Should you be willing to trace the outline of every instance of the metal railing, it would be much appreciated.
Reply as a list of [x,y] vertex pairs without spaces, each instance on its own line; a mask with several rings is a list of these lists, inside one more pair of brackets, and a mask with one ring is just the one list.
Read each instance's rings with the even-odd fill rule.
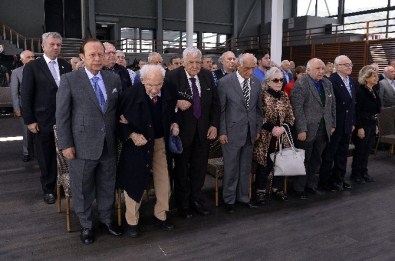
[[27,49],[37,53],[41,52],[41,39],[39,38],[29,38],[25,37],[14,30],[8,26],[4,24],[0,24],[1,32],[1,36],[3,40],[7,40],[11,44],[15,45],[17,47],[16,48],[25,50]]

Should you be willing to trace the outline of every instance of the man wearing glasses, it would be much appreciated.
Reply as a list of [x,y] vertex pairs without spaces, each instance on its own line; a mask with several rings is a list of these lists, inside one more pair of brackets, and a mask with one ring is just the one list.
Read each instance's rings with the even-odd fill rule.
[[132,85],[131,79],[130,78],[129,73],[126,68],[116,63],[116,48],[111,43],[105,42],[103,44],[105,48],[104,65],[103,70],[110,70],[119,75],[122,85],[122,91]]
[[351,185],[345,182],[344,179],[346,173],[347,157],[350,139],[351,134],[354,128],[355,120],[355,90],[356,82],[350,77],[353,65],[350,59],[346,55],[341,55],[336,57],[334,63],[337,72],[330,75],[329,79],[332,84],[336,102],[336,129],[331,138],[330,142],[325,149],[322,158],[322,164],[320,170],[320,186],[326,190],[335,190],[340,191],[344,189],[351,189]]

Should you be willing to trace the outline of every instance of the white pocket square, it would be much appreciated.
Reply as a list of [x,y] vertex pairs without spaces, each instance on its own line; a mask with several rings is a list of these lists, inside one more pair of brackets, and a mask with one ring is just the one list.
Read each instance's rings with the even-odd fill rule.
[[117,93],[118,92],[116,88],[115,87],[112,91],[112,93]]

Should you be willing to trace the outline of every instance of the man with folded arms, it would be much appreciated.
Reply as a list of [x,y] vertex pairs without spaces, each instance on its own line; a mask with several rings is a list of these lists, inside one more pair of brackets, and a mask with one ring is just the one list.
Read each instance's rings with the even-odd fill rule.
[[98,39],[88,39],[82,45],[80,51],[81,57],[85,64],[85,69],[74,71],[63,76],[56,98],[57,103],[56,112],[56,123],[58,132],[59,146],[65,158],[69,161],[70,179],[74,209],[79,219],[81,227],[80,239],[85,244],[91,244],[94,240],[92,221],[92,204],[95,198],[99,214],[100,226],[110,234],[118,237],[123,233],[112,223],[112,217],[115,189],[116,165],[116,144],[117,109],[118,95],[121,88],[121,82],[118,76],[111,72],[102,70],[104,55],[104,46]]

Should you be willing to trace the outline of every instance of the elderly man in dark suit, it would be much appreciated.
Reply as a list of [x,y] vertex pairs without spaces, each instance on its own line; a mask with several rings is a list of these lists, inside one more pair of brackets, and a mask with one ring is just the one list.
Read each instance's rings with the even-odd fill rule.
[[252,209],[258,207],[251,203],[248,196],[249,184],[251,169],[253,146],[254,142],[259,136],[263,121],[261,89],[260,81],[253,74],[257,61],[253,54],[246,53],[239,56],[239,61],[240,65],[237,71],[220,79],[218,87],[219,96],[221,104],[221,110],[219,140],[222,145],[224,169],[223,196],[227,212],[234,213],[234,205],[236,201],[245,205]]
[[321,163],[321,156],[324,149],[336,127],[336,104],[332,85],[329,80],[324,78],[325,65],[321,59],[313,58],[307,62],[306,69],[308,73],[296,82],[291,92],[291,104],[293,108],[295,119],[295,124],[297,135],[297,139],[296,146],[305,150],[305,159],[306,175],[296,177],[293,183],[293,187],[297,195],[301,199],[306,199],[306,192],[317,194],[322,193],[317,190],[318,182],[318,174]]
[[336,70],[329,78],[332,84],[336,103],[336,129],[325,149],[322,156],[322,163],[320,168],[319,183],[322,188],[326,190],[336,190],[340,191],[344,189],[351,189],[351,185],[344,180],[346,172],[347,158],[351,134],[354,128],[355,122],[355,107],[356,99],[355,90],[357,83],[351,78],[352,68],[352,62],[346,55],[341,55],[336,57],[334,63]]
[[10,84],[13,106],[15,116],[20,118],[21,122],[23,137],[23,157],[22,159],[24,163],[30,160],[30,154],[32,151],[32,135],[30,131],[28,131],[27,127],[24,123],[22,116],[21,109],[21,89],[23,74],[24,65],[30,61],[34,60],[34,54],[31,50],[26,50],[20,53],[20,58],[23,66],[17,68],[12,71]]
[[55,123],[56,95],[60,81],[60,76],[72,70],[70,64],[64,60],[57,58],[61,50],[62,38],[58,32],[49,32],[42,35],[42,48],[44,52],[43,58],[35,60],[26,64],[23,71],[23,80],[21,90],[22,110],[22,116],[29,130],[36,135],[35,139],[36,143],[36,153],[41,172],[40,178],[44,195],[44,200],[47,204],[51,204],[55,203],[54,189],[56,185],[57,169],[56,153],[53,126]]
[[207,215],[210,213],[204,206],[204,197],[201,190],[204,184],[207,168],[209,146],[209,142],[217,137],[217,129],[219,125],[219,101],[217,91],[214,85],[212,73],[205,69],[201,69],[201,61],[202,55],[199,49],[193,47],[189,47],[184,50],[183,54],[184,66],[175,69],[166,73],[166,82],[177,91],[178,97],[177,105],[178,111],[176,115],[180,130],[180,136],[183,146],[183,153],[175,156],[175,172],[174,189],[175,197],[179,213],[184,218],[192,218],[191,206],[198,214]]
[[383,72],[384,78],[379,82],[380,86],[380,90],[379,95],[381,102],[382,107],[390,107],[395,106],[395,68],[391,66],[386,66],[388,67],[385,67]]
[[81,227],[80,239],[85,244],[91,244],[94,240],[92,225],[92,204],[95,198],[99,212],[100,226],[115,237],[121,235],[121,231],[112,223],[112,214],[115,190],[116,162],[116,144],[117,108],[118,94],[121,87],[121,82],[118,76],[110,72],[102,70],[104,54],[104,46],[98,39],[88,39],[83,44],[80,51],[82,59],[85,63],[85,70],[77,70],[63,76],[56,98],[57,105],[56,110],[56,121],[60,148],[65,158],[69,161],[71,185],[74,209],[79,219]]
[[169,139],[171,131],[177,137],[179,129],[178,125],[175,121],[176,93],[167,87],[164,82],[165,71],[161,65],[148,64],[141,69],[142,82],[127,90],[122,95],[122,99],[119,108],[119,113],[126,119],[127,124],[121,123],[119,128],[120,138],[122,142],[122,150],[118,167],[118,177],[117,182],[125,191],[126,212],[125,215],[128,226],[128,235],[132,237],[137,237],[139,233],[138,225],[139,221],[139,210],[144,190],[148,183],[152,171],[156,199],[156,203],[154,209],[154,219],[161,229],[166,230],[172,230],[174,227],[167,217],[167,212],[169,211],[170,185],[167,157],[169,153]]

